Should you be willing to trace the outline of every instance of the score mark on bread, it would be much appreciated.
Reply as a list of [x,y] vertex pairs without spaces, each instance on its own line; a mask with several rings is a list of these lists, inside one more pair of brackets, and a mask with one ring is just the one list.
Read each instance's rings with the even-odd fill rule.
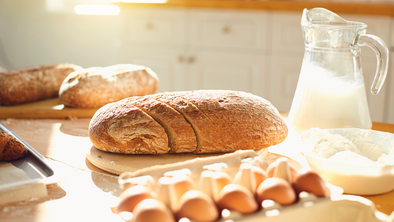
[[89,126],[89,136],[95,147],[101,150],[115,153],[136,154],[184,153],[223,153],[249,149],[262,149],[282,142],[288,134],[287,126],[277,110],[269,101],[249,93],[224,90],[199,90],[193,91],[165,93],[138,97],[131,97],[102,107],[94,115]]

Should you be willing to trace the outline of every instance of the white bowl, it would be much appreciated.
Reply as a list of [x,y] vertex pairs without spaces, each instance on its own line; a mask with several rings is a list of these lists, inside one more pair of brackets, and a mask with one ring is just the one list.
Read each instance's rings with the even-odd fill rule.
[[[321,177],[327,182],[339,187],[343,188],[345,193],[361,195],[374,195],[384,193],[394,189],[394,165],[358,165],[333,161],[322,157],[311,154],[311,152],[306,146],[302,146],[300,151],[305,157],[311,169],[320,174]],[[345,128],[343,129],[331,129],[323,130],[333,134],[338,134],[348,139],[356,139],[380,144],[386,154],[389,154],[389,149],[394,146],[394,134],[379,131],[350,128]]]

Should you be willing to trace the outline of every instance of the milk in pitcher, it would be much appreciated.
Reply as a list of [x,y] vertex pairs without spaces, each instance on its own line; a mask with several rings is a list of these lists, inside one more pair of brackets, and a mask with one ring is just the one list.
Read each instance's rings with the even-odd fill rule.
[[304,9],[301,19],[301,28],[304,39],[305,51],[300,76],[288,119],[288,123],[299,132],[315,127],[324,128],[346,128],[350,127],[368,129],[372,127],[365,90],[361,60],[361,46],[368,46],[375,52],[377,61],[377,69],[370,90],[373,95],[378,94],[386,78],[388,69],[389,53],[387,46],[382,39],[374,35],[366,34],[367,25],[361,22],[347,21],[336,14],[324,8],[314,8],[309,10]]
[[[298,82],[304,86],[298,86],[288,119],[291,123],[292,127],[299,133],[303,131],[314,127],[325,128],[339,128],[354,127],[368,129],[372,127],[366,95],[365,88],[363,81],[349,83],[350,81],[343,81],[339,78],[325,78],[326,70],[315,68],[307,68],[308,72],[303,77],[309,80]],[[320,78],[320,81],[314,81],[314,78]],[[316,73],[320,71],[320,75]]]

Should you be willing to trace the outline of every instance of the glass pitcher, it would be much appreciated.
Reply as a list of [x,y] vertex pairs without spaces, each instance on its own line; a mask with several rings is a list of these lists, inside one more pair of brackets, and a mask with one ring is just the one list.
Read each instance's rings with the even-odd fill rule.
[[373,95],[378,94],[386,77],[388,69],[388,49],[384,42],[377,36],[366,34],[367,25],[363,23],[347,21],[330,11],[322,8],[314,8],[310,10],[304,9],[301,21],[302,30],[304,38],[305,50],[302,66],[296,90],[288,118],[289,124],[299,133],[310,128],[317,127],[324,129],[353,127],[357,128],[370,129],[372,125],[366,96],[360,56],[362,46],[368,46],[376,53],[377,63],[376,73],[370,90]]

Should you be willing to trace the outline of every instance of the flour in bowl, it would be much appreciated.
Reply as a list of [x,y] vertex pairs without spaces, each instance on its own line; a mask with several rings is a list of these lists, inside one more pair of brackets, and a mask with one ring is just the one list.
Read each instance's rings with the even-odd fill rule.
[[336,162],[340,162],[355,165],[376,165],[377,163],[364,156],[362,156],[358,154],[348,150],[344,151],[342,151],[337,153],[333,155],[329,158],[328,159]]
[[345,135],[333,134],[318,128],[312,128],[302,133],[301,137],[305,146],[305,152],[337,162],[358,165],[371,165],[394,164],[394,146],[387,155],[380,143],[375,143],[368,133],[362,133],[349,129],[349,133]]
[[390,150],[389,154],[388,155],[386,154],[382,154],[379,158],[377,162],[383,164],[387,164],[394,165],[394,148],[393,146]]
[[348,150],[357,153],[359,152],[356,147],[352,142],[340,135],[334,135],[322,130],[317,128],[314,128],[309,130],[305,131],[301,134],[301,137],[308,150],[308,152],[314,155],[321,156],[319,157],[329,158],[333,155],[339,152]]

